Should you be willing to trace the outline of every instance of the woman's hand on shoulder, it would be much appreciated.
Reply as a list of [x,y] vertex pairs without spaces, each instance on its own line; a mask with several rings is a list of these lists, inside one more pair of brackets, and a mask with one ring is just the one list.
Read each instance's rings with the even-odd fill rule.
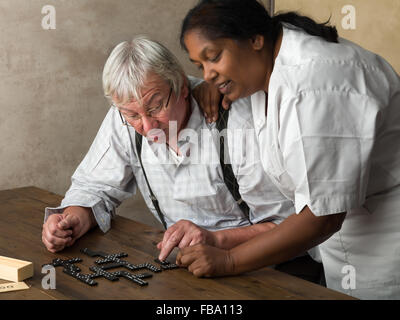
[[224,96],[222,96],[218,89],[214,86],[204,81],[193,89],[193,95],[200,107],[203,111],[205,117],[208,123],[215,122],[218,118],[218,112],[219,106],[222,97],[222,105],[224,109],[228,110],[232,102]]

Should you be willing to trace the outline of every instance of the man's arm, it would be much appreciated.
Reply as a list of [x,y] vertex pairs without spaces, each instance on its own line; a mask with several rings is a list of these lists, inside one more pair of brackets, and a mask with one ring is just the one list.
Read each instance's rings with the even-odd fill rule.
[[43,225],[42,240],[48,250],[52,252],[60,251],[69,246],[73,245],[76,240],[78,239],[97,224],[92,211],[91,208],[72,206],[66,208],[62,214],[57,214],[51,215]]
[[249,226],[221,230],[212,232],[200,227],[188,220],[180,220],[165,231],[163,239],[157,246],[160,251],[159,259],[164,261],[175,247],[179,247],[180,249],[198,244],[205,244],[223,249],[230,249],[241,243],[249,240],[259,234],[271,230],[276,226],[274,223],[270,222],[261,223]]
[[[72,177],[72,183],[60,206],[56,208],[46,208],[43,229],[43,240],[48,248],[51,244],[58,249],[68,244],[71,245],[76,239],[82,235],[82,230],[88,230],[95,222],[103,232],[107,232],[111,225],[111,219],[115,214],[115,208],[124,200],[136,192],[136,184],[131,165],[131,153],[129,149],[129,139],[127,127],[123,126],[117,112],[112,107],[104,120],[87,154],[76,170]],[[76,225],[73,237],[62,229],[56,230],[59,222],[76,223],[77,219],[70,217],[74,221],[63,220],[73,212],[82,222]],[[82,209],[76,208],[85,208],[90,211],[91,215],[81,213]],[[47,224],[50,218],[52,223]],[[65,240],[66,236],[72,239]],[[49,243],[50,238],[53,242]]]
[[215,246],[222,249],[231,249],[242,243],[246,242],[259,234],[269,231],[276,227],[276,224],[272,222],[263,222],[265,223],[260,223],[249,226],[242,227],[230,229],[220,230],[214,232],[215,242]]
[[56,208],[46,208],[45,221],[51,214],[58,213],[63,213],[66,207],[74,206],[87,207],[92,209],[95,218],[101,230],[106,233],[109,229],[111,224],[111,219],[115,214],[115,208],[125,199],[133,195],[136,191],[136,182],[133,175],[130,156],[128,132],[126,127],[122,125],[118,113],[114,108],[110,108],[88,152],[74,173],[71,179],[72,183],[65,196],[60,206]]

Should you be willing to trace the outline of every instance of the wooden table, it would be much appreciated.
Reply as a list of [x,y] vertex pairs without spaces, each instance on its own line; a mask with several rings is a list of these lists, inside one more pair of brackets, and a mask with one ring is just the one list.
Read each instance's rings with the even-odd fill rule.
[[0,293],[0,299],[136,299],[211,300],[302,299],[352,299],[351,297],[269,268],[265,268],[239,276],[210,279],[195,277],[184,268],[155,273],[152,278],[147,279],[149,286],[141,287],[125,279],[114,282],[101,278],[96,279],[98,286],[91,287],[63,273],[61,267],[56,267],[56,290],[43,290],[41,283],[44,276],[41,272],[43,264],[50,262],[55,258],[67,259],[75,257],[83,258],[83,262],[78,264],[83,273],[90,273],[89,267],[93,265],[95,259],[83,254],[78,250],[86,247],[92,250],[110,253],[124,252],[128,254],[126,260],[134,264],[149,262],[153,263],[158,254],[156,243],[162,239],[163,231],[119,216],[113,221],[111,230],[104,235],[98,227],[91,231],[76,242],[73,246],[55,254],[48,252],[42,243],[41,236],[45,207],[58,205],[63,197],[35,187],[25,187],[16,189],[0,191],[0,255],[34,262],[34,276],[25,281],[31,288],[27,290],[4,293]]

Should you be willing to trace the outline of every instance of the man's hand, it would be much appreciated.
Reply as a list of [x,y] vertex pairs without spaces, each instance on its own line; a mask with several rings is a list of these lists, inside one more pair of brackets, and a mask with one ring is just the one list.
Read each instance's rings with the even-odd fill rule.
[[175,247],[179,247],[180,249],[197,244],[208,244],[213,246],[216,245],[216,238],[213,232],[207,230],[199,227],[193,223],[187,220],[180,220],[169,228],[168,228],[164,234],[163,240],[157,244],[157,248],[161,251],[159,255],[159,260],[164,261]]
[[180,250],[177,256],[176,263],[177,264],[183,267],[187,267],[189,272],[193,273],[194,276],[199,277],[207,277],[225,275],[233,274],[235,266],[229,250],[221,249],[202,244],[201,244],[185,248]]
[[64,210],[63,214],[56,214],[50,215],[43,226],[42,237],[42,241],[50,252],[54,253],[62,250],[66,247],[73,245],[77,239],[87,232],[91,228],[96,225],[96,222],[91,209],[82,207],[69,207]]
[[[198,103],[200,107],[203,111],[208,123],[215,122],[218,118],[218,114],[219,106],[221,99],[221,94],[218,89],[214,86],[204,81],[197,86],[193,90],[193,95],[195,99]],[[224,96],[222,101],[222,105],[224,109],[228,110],[232,102]]]
[[54,253],[63,249],[72,240],[72,236],[73,230],[65,230],[60,228],[59,224],[63,219],[63,214],[51,214],[48,218],[45,224],[43,224],[42,237],[42,241],[46,247],[50,252]]

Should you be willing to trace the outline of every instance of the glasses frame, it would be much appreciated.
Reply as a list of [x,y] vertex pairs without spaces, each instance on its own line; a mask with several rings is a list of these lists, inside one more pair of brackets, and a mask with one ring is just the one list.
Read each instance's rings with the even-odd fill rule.
[[[113,103],[112,106],[114,106],[118,110],[122,123],[124,126],[133,127],[124,117],[118,107]],[[164,108],[165,109],[167,109],[169,104],[170,99],[172,92],[172,88],[171,86],[167,100],[167,102]],[[140,119],[141,121],[141,118]]]

